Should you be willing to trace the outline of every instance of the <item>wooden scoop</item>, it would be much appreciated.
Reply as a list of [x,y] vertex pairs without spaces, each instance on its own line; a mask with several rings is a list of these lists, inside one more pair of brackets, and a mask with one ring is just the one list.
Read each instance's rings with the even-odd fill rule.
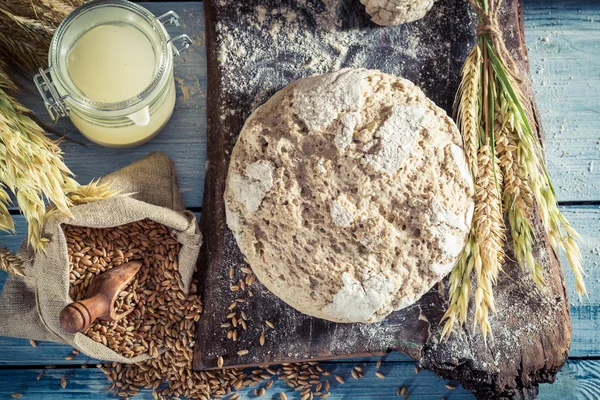
[[88,329],[91,324],[97,319],[112,321],[120,320],[133,311],[133,308],[120,314],[117,313],[114,307],[116,301],[119,294],[134,277],[142,265],[142,261],[135,260],[109,270],[95,277],[87,290],[87,298],[67,305],[61,312],[59,316],[59,320],[61,325],[64,330],[70,333],[82,332]]

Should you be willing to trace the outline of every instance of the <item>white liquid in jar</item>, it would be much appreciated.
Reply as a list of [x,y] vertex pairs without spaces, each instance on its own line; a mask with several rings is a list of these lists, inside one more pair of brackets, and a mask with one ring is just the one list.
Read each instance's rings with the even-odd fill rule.
[[92,141],[106,147],[131,147],[143,144],[156,136],[169,120],[172,114],[175,103],[176,95],[174,79],[170,80],[164,100],[160,99],[163,103],[151,114],[149,123],[143,127],[132,123],[122,126],[116,127],[96,124],[83,118],[76,113],[71,111],[69,116],[76,128],[86,137]]
[[[152,44],[144,34],[133,26],[125,25],[101,25],[86,32],[76,43],[68,54],[67,71],[72,81],[85,97],[95,102],[110,103],[125,101],[140,94],[147,89],[155,76],[156,58]],[[156,135],[168,121],[173,111],[175,100],[175,91],[174,80],[171,75],[171,80],[156,105],[149,108],[150,118],[144,118],[144,111],[141,112],[142,117],[127,119],[124,123],[116,125],[90,121],[87,117],[74,111],[70,111],[70,118],[79,131],[89,139],[99,144],[110,147],[129,147],[143,143]]]
[[106,103],[123,101],[138,95],[149,86],[154,76],[155,64],[155,54],[151,43],[143,33],[131,25],[102,25],[92,29],[84,34],[76,43],[68,55],[67,65],[69,76],[84,96],[96,102]]

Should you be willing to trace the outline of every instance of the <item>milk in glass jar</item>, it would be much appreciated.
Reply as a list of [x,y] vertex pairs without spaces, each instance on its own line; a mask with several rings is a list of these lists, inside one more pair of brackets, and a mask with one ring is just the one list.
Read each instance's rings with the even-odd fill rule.
[[192,44],[190,38],[185,34],[171,38],[165,27],[167,23],[178,25],[179,16],[172,11],[157,17],[143,7],[125,0],[101,0],[88,3],[74,10],[59,26],[52,40],[49,52],[49,69],[41,71],[33,78],[53,121],[68,116],[80,132],[90,140],[107,147],[132,147],[150,140],[164,127],[171,116],[175,103],[175,85],[173,73],[173,58]]

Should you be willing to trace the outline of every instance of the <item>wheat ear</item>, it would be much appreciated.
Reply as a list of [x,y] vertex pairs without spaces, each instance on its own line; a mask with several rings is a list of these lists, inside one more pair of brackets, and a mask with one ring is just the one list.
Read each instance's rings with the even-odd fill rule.
[[6,248],[2,247],[0,250],[0,270],[5,271],[11,274],[22,276],[25,274],[22,268],[22,260],[17,256],[13,254]]
[[478,176],[477,165],[477,153],[479,146],[479,122],[481,87],[481,69],[482,55],[479,46],[475,46],[468,55],[462,70],[462,78],[455,104],[455,117],[458,127],[462,134],[463,140],[463,146],[465,151],[467,162],[469,166],[473,177]]
[[489,312],[495,312],[493,287],[498,277],[504,257],[503,246],[505,240],[504,223],[501,205],[501,197],[502,177],[499,160],[494,153],[490,144],[485,144],[479,149],[478,160],[479,175],[476,184],[474,219],[474,225],[479,252],[479,259],[474,264],[477,286],[475,293],[475,310],[474,325],[479,324],[485,337],[491,330],[488,319]]

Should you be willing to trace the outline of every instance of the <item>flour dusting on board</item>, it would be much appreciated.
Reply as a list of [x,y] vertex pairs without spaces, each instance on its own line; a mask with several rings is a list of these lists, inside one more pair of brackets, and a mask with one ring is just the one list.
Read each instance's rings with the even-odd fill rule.
[[[364,15],[365,26],[346,26],[348,21],[337,16],[365,11],[357,2],[345,0],[309,0],[299,1],[294,5],[242,5],[234,0],[221,0],[220,5],[236,10],[239,23],[235,26],[220,23],[216,26],[223,39],[219,44],[219,66],[224,70],[223,79],[228,81],[221,86],[232,95],[248,98],[253,109],[267,100],[274,91],[303,76],[326,73],[348,67],[362,68],[379,67],[382,71],[404,77],[418,84],[440,106],[448,111],[450,104],[440,104],[435,95],[427,91],[427,86],[442,75],[449,75],[445,79],[454,81],[456,77],[450,75],[449,63],[462,63],[461,59],[447,59],[452,55],[448,38],[442,38],[442,31],[430,22],[439,20],[441,25],[445,19],[454,18],[465,21],[464,32],[457,32],[457,40],[472,28],[472,20],[451,9],[452,6],[438,3],[427,16],[428,25],[419,21],[397,27],[393,30],[378,27],[368,22],[369,16]],[[412,64],[421,60],[426,60],[421,70],[405,69],[406,64]],[[378,54],[384,58],[383,63],[372,61]],[[384,49],[372,43],[388,43]],[[245,34],[248,29],[254,30],[256,34]],[[432,73],[438,76],[428,78]],[[382,50],[388,53],[381,55]]]
[[[215,106],[220,107],[221,131],[226,142],[225,153],[228,158],[240,132],[229,130],[228,118],[243,121],[277,91],[299,78],[349,68],[372,68],[409,79],[421,88],[440,107],[451,113],[452,101],[459,82],[459,72],[467,53],[474,41],[474,16],[466,2],[457,4],[456,0],[439,0],[423,20],[391,28],[382,28],[371,22],[358,0],[299,0],[294,2],[266,1],[217,0],[216,51],[220,93],[222,97]],[[230,231],[224,227],[214,227],[225,232],[221,254],[222,273],[205,291],[216,301],[205,304],[205,313],[226,317],[228,305],[243,297],[247,311],[251,321],[234,344],[225,338],[225,333],[209,327],[203,330],[204,339],[212,344],[204,347],[203,359],[211,361],[224,354],[225,365],[271,360],[312,358],[317,356],[304,340],[296,341],[299,331],[311,335],[327,331],[327,349],[330,356],[341,356],[353,350],[371,352],[395,348],[416,349],[422,339],[403,327],[410,323],[427,333],[430,322],[425,317],[419,318],[421,311],[420,305],[408,307],[382,323],[368,324],[336,324],[317,319],[310,319],[283,303],[258,282],[251,286],[252,297],[228,290],[236,281],[240,270],[247,267]],[[337,116],[340,110],[310,109],[310,98],[306,102],[302,119],[310,129],[318,129],[330,123],[330,114]],[[353,207],[340,196],[331,209],[331,216],[339,226],[346,226],[354,220]],[[342,84],[339,93],[317,94],[331,97],[332,109],[339,107],[352,111],[352,102],[362,100],[343,90]],[[343,150],[352,139],[348,134],[359,121],[350,118],[342,121],[334,145]],[[267,317],[277,323],[281,329],[265,331],[270,346],[256,347]],[[241,360],[236,357],[232,347],[250,349],[250,353]],[[322,162],[315,165],[316,173],[325,174],[327,170]],[[378,300],[371,290],[369,303],[374,308]],[[226,216],[235,227],[236,214]],[[316,334],[311,340],[318,342],[325,339]],[[235,279],[230,279],[230,270],[235,271]],[[368,307],[359,312],[369,313],[372,309]],[[401,162],[401,155],[397,155],[395,162]]]

